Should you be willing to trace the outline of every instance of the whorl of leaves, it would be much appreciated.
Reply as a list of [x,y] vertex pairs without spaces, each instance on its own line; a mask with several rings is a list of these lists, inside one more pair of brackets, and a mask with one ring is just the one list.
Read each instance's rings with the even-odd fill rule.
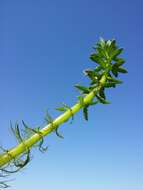
[[[1,146],[0,148],[2,152],[7,154],[8,156],[12,158],[12,159],[9,163],[2,167],[0,167],[0,173],[1,171],[0,177],[8,177],[9,175],[10,174],[15,173],[23,169],[31,160],[31,152],[29,148],[28,149],[24,143],[24,140],[32,136],[32,135],[37,133],[40,137],[40,128],[34,128],[36,129],[30,128],[23,120],[22,123],[24,127],[25,128],[21,129],[20,128],[18,123],[16,123],[14,127],[10,123],[11,130],[15,137],[18,142],[19,143],[23,143],[23,147],[24,145],[26,147],[26,151],[21,155],[15,158],[13,158],[9,151],[5,149]],[[43,138],[41,138],[40,142],[35,145],[34,147],[38,147],[41,152],[45,152],[47,149],[47,147],[43,147],[43,142],[44,142]],[[1,189],[5,188],[10,187],[7,183],[10,181],[8,180],[2,180],[4,181],[0,181],[0,189]]]
[[[0,150],[4,153],[5,153],[10,157],[13,159],[7,164],[3,167],[0,167],[0,178],[4,179],[5,178],[7,177],[8,178],[10,174],[15,173],[23,169],[31,160],[31,151],[29,148],[28,149],[24,143],[24,141],[32,136],[32,135],[37,134],[38,134],[41,140],[32,147],[34,148],[38,148],[41,153],[42,153],[46,152],[48,148],[47,146],[45,147],[43,146],[44,142],[44,138],[43,138],[41,133],[40,130],[42,127],[42,126],[35,128],[33,128],[29,127],[22,119],[22,123],[23,127],[22,129],[16,121],[14,128],[11,122],[10,123],[10,127],[12,132],[18,143],[23,143],[23,147],[24,145],[26,150],[23,154],[15,158],[12,158],[12,156],[9,152],[9,151],[4,148],[1,146],[0,145]],[[53,125],[53,118],[51,116],[47,111],[45,118],[45,122],[44,123]],[[3,180],[1,181],[0,182],[0,189],[2,189],[10,187],[8,184],[11,180]],[[53,126],[53,130],[58,137],[63,139],[64,137],[59,133],[58,128],[58,127],[56,128]],[[65,109],[70,109],[66,104],[62,104],[67,108]]]

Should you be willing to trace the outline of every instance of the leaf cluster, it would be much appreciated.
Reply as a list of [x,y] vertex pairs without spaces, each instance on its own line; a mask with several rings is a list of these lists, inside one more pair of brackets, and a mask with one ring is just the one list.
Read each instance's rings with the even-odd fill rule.
[[[117,45],[115,40],[105,40],[101,38],[99,42],[93,48],[95,52],[91,54],[90,58],[93,62],[97,64],[97,66],[96,67],[92,69],[88,69],[84,71],[85,76],[86,76],[90,79],[90,83],[89,86],[83,86],[78,84],[74,86],[81,92],[81,94],[84,96],[88,94],[92,91],[95,90],[97,91],[96,96],[96,101],[99,103],[105,104],[109,104],[110,103],[106,98],[105,88],[115,88],[117,85],[122,83],[122,81],[118,79],[117,78],[120,72],[121,73],[127,73],[127,70],[123,68],[123,64],[126,63],[124,59],[119,56],[123,52],[123,48],[119,48]],[[87,121],[88,119],[88,109],[91,104],[92,106],[92,102],[90,105],[84,105],[83,107],[83,111],[84,117]],[[97,88],[101,86],[101,79],[104,75],[106,77],[106,81],[102,86],[101,88]]]

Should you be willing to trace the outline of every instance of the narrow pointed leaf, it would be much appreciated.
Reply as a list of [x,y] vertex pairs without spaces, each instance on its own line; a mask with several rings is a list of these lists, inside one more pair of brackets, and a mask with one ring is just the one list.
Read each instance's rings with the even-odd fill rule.
[[90,57],[91,60],[97,63],[101,66],[104,67],[105,65],[105,64],[102,58],[100,57],[98,57],[100,56],[96,54],[92,54]]
[[111,56],[111,59],[116,59],[117,56],[122,53],[123,49],[124,48],[119,48],[121,49],[117,49],[114,51],[113,52]]
[[90,92],[88,87],[83,86],[79,85],[75,85],[76,88],[86,94],[88,94]]
[[119,66],[123,65],[125,62],[125,60],[121,58],[116,57],[114,60],[115,61],[116,61]]
[[90,103],[91,106],[94,105],[98,104],[100,102],[98,101],[94,101]]
[[107,77],[107,78],[110,82],[114,82],[115,84],[119,84],[124,83],[120,80],[116,80],[115,78],[111,77]]
[[106,88],[110,88],[111,87],[115,88],[116,86],[116,84],[112,82],[106,82],[104,86]]
[[97,66],[94,70],[94,72],[98,72],[102,70],[103,68],[101,66]]
[[86,121],[88,121],[88,106],[85,106],[83,109],[83,114]]
[[122,68],[118,68],[118,72],[123,73],[128,73],[126,69]]
[[112,70],[111,70],[114,76],[117,77],[118,77],[118,71],[116,67],[112,67]]
[[97,99],[103,104],[110,104],[110,102],[104,99],[100,96],[96,95]]
[[106,99],[105,92],[104,93],[104,88],[103,88],[99,91],[99,95],[104,99]]
[[56,134],[59,138],[64,139],[64,137],[58,132],[58,128],[55,129]]
[[56,108],[56,110],[61,111],[66,111],[66,108],[64,107],[59,107],[61,108]]

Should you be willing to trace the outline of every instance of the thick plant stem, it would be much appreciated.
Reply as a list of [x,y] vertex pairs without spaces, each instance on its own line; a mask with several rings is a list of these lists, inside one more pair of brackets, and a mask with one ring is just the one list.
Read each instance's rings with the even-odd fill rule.
[[[68,119],[82,108],[83,108],[84,105],[82,105],[78,102],[68,110],[54,120],[53,121],[53,122],[47,125],[42,129],[38,132],[40,132],[40,135],[37,133],[33,135],[29,138],[25,140],[21,143],[15,147],[0,155],[0,167],[1,167],[5,165],[18,156],[23,153],[28,149],[29,149],[42,138],[46,136],[47,135],[52,132]],[[95,96],[104,85],[106,81],[106,75],[103,75],[101,79],[98,87],[97,87],[87,95],[84,97],[84,101],[83,101],[85,105],[86,105],[92,102],[92,101]]]

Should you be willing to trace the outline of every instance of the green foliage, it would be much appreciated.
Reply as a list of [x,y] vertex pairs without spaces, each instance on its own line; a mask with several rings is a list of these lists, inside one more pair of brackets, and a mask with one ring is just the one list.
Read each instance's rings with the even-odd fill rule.
[[[69,107],[71,106],[69,106],[63,102],[61,103],[62,107],[56,108],[56,110],[64,112],[66,111],[70,111],[71,115],[71,121],[70,123],[71,125],[74,119],[74,116],[72,112],[72,109]],[[67,119],[67,121],[68,121],[68,120]]]
[[[89,86],[84,86],[78,84],[74,86],[79,90],[81,95],[78,97],[77,104],[83,111],[83,115],[85,120],[87,121],[89,117],[89,110],[90,106],[93,106],[100,103],[105,104],[110,104],[106,97],[106,89],[114,88],[123,82],[117,78],[120,73],[127,73],[127,70],[123,68],[125,60],[119,56],[123,52],[123,48],[118,47],[115,40],[105,40],[101,38],[99,42],[93,47],[94,51],[89,58],[98,65],[92,69],[88,69],[84,71],[84,75],[88,77],[90,81]],[[10,154],[10,151],[6,150],[2,147],[0,147],[1,151],[6,154],[10,158],[11,158],[9,162],[2,167],[0,167],[1,172],[0,177],[5,178],[8,174],[17,172],[26,166],[31,160],[31,151],[25,143],[25,140],[31,138],[36,134],[39,136],[39,141],[32,147],[38,148],[42,153],[46,151],[48,147],[43,147],[44,140],[42,132],[41,127],[33,128],[29,127],[23,120],[22,123],[23,127],[22,130],[17,122],[13,128],[11,123],[11,129],[15,137],[19,143],[23,144],[25,150],[20,156],[14,157]],[[45,119],[46,125],[50,124],[51,128],[51,132],[55,132],[58,137],[63,139],[64,137],[58,132],[59,126],[54,124],[54,120],[48,112],[47,113]],[[74,116],[72,108],[65,103],[61,103],[62,106],[55,109],[64,113],[68,112],[68,119],[63,121],[65,122],[71,117],[74,121]],[[85,99],[90,93],[94,93],[94,98],[88,103],[84,101]],[[0,181],[0,189],[9,187],[6,180]],[[70,117],[69,115],[70,112]]]
[[[118,56],[123,52],[123,48],[119,48],[117,45],[115,40],[105,40],[101,38],[100,40],[93,49],[95,50],[95,52],[91,54],[90,59],[94,62],[98,64],[97,68],[85,70],[84,73],[90,80],[90,85],[88,86],[75,85],[76,88],[80,91],[83,96],[88,94],[95,89],[95,88],[101,86],[100,81],[104,74],[106,77],[106,81],[104,85],[98,92],[95,97],[97,98],[96,102],[98,103],[107,104],[111,103],[106,99],[105,89],[108,88],[115,88],[117,85],[123,83],[121,82],[123,81],[115,79],[118,77],[119,73],[127,73],[126,69],[122,67],[125,62],[125,60]],[[79,102],[83,107],[83,113],[85,120],[88,120],[88,110],[92,103],[88,105],[84,105],[83,98],[80,97]]]

